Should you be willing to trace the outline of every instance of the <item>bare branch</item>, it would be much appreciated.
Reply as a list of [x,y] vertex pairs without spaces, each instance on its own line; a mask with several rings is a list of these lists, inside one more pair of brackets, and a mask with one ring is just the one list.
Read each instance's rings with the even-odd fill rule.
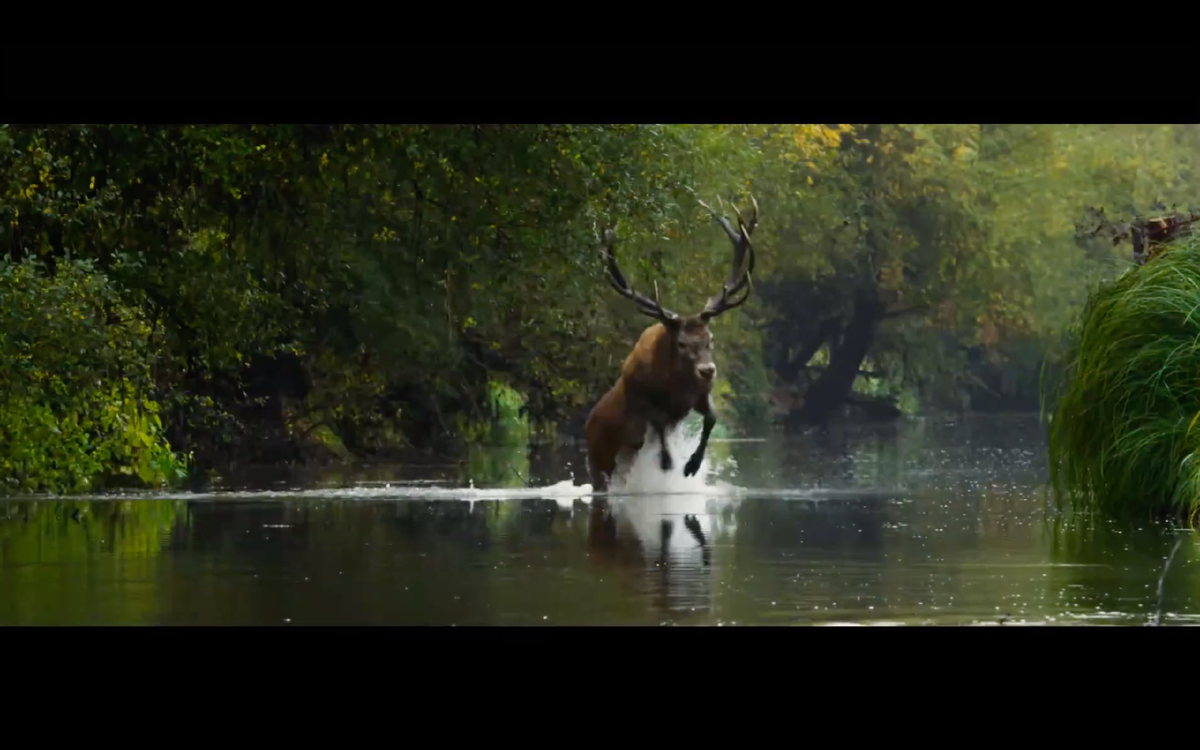
[[915,306],[887,312],[884,315],[884,319],[893,319],[920,312],[928,311],[932,306],[928,304],[923,304]]

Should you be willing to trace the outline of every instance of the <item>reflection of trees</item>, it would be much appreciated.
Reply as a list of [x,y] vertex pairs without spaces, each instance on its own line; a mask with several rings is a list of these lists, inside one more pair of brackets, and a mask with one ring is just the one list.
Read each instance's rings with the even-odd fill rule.
[[730,589],[721,591],[721,609],[749,621],[852,621],[961,622],[996,621],[1008,613],[1014,618],[1040,617],[1055,604],[1048,600],[1049,585],[1044,547],[1039,546],[1031,520],[1035,499],[1004,488],[983,487],[965,480],[907,495],[902,501],[837,499],[812,502],[758,498],[744,500],[738,511]]
[[588,483],[586,464],[586,451],[582,440],[560,442],[556,440],[539,442],[531,444],[528,451],[528,460],[529,472],[526,478],[536,486],[544,486],[571,479],[578,483]]
[[135,624],[153,622],[159,603],[159,583],[168,567],[161,553],[186,520],[186,503],[169,501],[21,501],[5,503],[0,518],[0,623],[63,624],[89,623],[98,620]]
[[1051,582],[1061,609],[1068,619],[1091,618],[1149,621],[1156,611],[1158,600],[1158,583],[1168,557],[1180,534],[1186,535],[1163,581],[1163,624],[1171,624],[1170,612],[1185,613],[1196,619],[1196,595],[1200,588],[1200,572],[1196,563],[1200,558],[1200,539],[1195,532],[1177,530],[1152,522],[1138,524],[1086,516],[1057,516],[1044,526],[1054,566]]
[[[0,556],[4,569],[0,622],[234,623],[357,624],[389,623],[478,624],[657,621],[638,598],[630,599],[587,560],[587,516],[549,500],[524,498],[502,501],[417,501],[393,503],[326,501],[151,503],[81,502],[83,527],[61,509],[56,516],[47,505],[9,503],[0,519]],[[62,572],[86,564],[93,573],[67,579]],[[153,569],[134,570],[141,557],[158,554]],[[154,513],[159,506],[175,510],[175,519]],[[90,547],[83,543],[86,528],[91,535]],[[123,589],[97,589],[97,582]],[[64,533],[78,544],[62,544]],[[117,553],[99,557],[111,545]]]
[[778,488],[845,486],[892,486],[899,483],[904,473],[923,454],[926,425],[923,420],[902,420],[898,422],[875,425],[836,424],[787,437],[772,433],[763,443],[751,444],[734,452],[739,466],[739,484],[743,486]]
[[887,546],[884,527],[893,514],[892,509],[875,502],[811,501],[760,499],[745,499],[737,510],[730,578],[735,584],[722,592],[722,611],[729,611],[731,620],[760,620],[778,617],[787,620],[847,615],[849,610],[870,618],[868,607],[879,604],[886,593],[878,574],[886,563]]
[[[1154,608],[1158,573],[1175,537],[1159,528],[1073,527],[1039,540],[1040,497],[1022,488],[1041,478],[1036,436],[1009,435],[1002,419],[948,426],[929,419],[922,426],[897,424],[894,445],[879,430],[840,430],[841,450],[851,457],[849,484],[916,486],[896,500],[881,498],[782,499],[745,494],[735,501],[710,494],[612,498],[612,512],[577,501],[570,506],[530,493],[502,493],[506,500],[409,500],[398,502],[303,498],[238,503],[145,501],[13,502],[0,505],[0,623],[270,623],[557,624],[871,621],[995,622],[1007,613],[1015,620],[1118,611],[1148,618]],[[764,443],[726,443],[740,466],[733,482],[743,488],[807,489],[829,466],[829,452],[809,452],[811,442],[770,439]],[[1167,609],[1194,613],[1200,551],[1190,542],[1179,551],[1165,583]],[[712,566],[682,520],[694,513],[708,545]],[[535,454],[533,474],[566,465]],[[673,522],[664,540],[663,519]]]
[[855,487],[891,487],[938,482],[949,484],[977,482],[986,477],[1003,476],[1007,484],[1038,485],[1044,481],[1044,438],[1036,423],[1032,430],[1029,416],[943,419],[931,418],[902,419],[892,423],[876,425],[835,424],[785,440],[773,435],[759,450],[762,456],[738,456],[739,466],[761,466],[758,476],[773,477],[775,483],[761,485],[793,487],[837,485]]
[[477,487],[502,487],[509,488],[526,486],[530,472],[529,449],[524,445],[497,445],[493,446],[472,446],[467,450],[466,463],[459,475],[461,484],[473,483]]

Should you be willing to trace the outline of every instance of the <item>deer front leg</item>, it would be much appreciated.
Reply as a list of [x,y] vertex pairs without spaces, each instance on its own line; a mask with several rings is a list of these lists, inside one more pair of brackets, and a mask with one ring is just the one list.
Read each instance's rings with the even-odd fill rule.
[[598,469],[592,468],[590,472],[592,480],[593,492],[595,494],[606,492],[608,488],[608,475]]
[[649,421],[653,426],[659,438],[661,447],[660,462],[661,468],[663,472],[669,472],[672,468],[673,462],[667,446],[666,438],[665,434],[668,422],[668,418],[666,412],[658,409],[655,409],[650,412]]
[[699,445],[685,466],[684,475],[689,477],[697,473],[703,459],[711,432],[715,425],[716,419],[710,396],[706,395],[703,399],[694,409],[703,416],[703,422],[701,438]]

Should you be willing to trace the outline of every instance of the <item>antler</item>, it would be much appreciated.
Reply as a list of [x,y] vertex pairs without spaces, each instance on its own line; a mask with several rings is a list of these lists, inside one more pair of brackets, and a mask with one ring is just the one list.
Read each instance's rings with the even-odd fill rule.
[[[753,210],[749,223],[745,221],[737,207],[732,207],[737,216],[739,228],[735,233],[727,218],[718,214],[701,200],[699,204],[709,211],[724,230],[734,246],[734,258],[730,276],[723,285],[720,295],[709,298],[700,316],[703,320],[708,320],[745,303],[751,291],[751,276],[755,263],[755,253],[749,238],[757,224],[759,216],[758,204],[751,194]],[[739,280],[738,273],[747,255],[749,256],[746,270]],[[740,298],[730,301],[730,297],[744,288],[745,292]],[[718,203],[725,206],[718,195]]]
[[677,314],[662,307],[658,302],[636,292],[631,289],[617,266],[615,256],[612,247],[615,241],[615,233],[610,229],[606,229],[603,235],[603,240],[601,244],[601,252],[607,264],[607,277],[614,289],[623,296],[632,300],[636,303],[638,311],[644,314],[657,319],[666,324],[674,323],[679,319]]

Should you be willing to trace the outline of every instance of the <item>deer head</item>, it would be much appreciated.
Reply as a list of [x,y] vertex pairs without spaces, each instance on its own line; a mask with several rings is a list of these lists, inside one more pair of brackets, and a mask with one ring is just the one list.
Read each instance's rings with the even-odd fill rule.
[[[611,229],[604,230],[601,252],[606,264],[608,281],[619,294],[634,301],[638,311],[659,321],[670,334],[673,352],[681,369],[690,367],[703,381],[711,381],[715,375],[716,369],[712,361],[712,336],[708,325],[713,318],[745,303],[751,291],[751,275],[755,262],[754,250],[749,238],[758,223],[759,211],[756,200],[751,196],[753,210],[749,221],[734,207],[739,229],[734,230],[727,218],[718,214],[702,201],[698,201],[722,227],[732,243],[734,251],[732,269],[719,294],[708,299],[704,309],[696,316],[683,316],[663,307],[660,303],[634,291],[618,268],[613,249],[615,235]],[[744,262],[747,266],[744,272],[739,273]]]

